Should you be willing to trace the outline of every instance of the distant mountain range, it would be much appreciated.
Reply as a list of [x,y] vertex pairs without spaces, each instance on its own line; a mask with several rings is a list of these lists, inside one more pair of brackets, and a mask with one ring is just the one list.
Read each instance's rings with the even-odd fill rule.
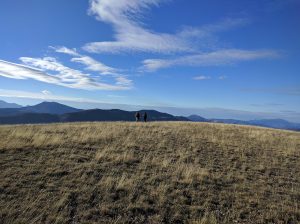
[[289,122],[285,120],[281,119],[269,119],[251,120],[247,121],[231,119],[206,119],[200,116],[196,115],[192,115],[188,117],[189,120],[197,122],[206,122],[221,123],[232,124],[245,125],[249,125],[265,127],[280,129],[283,129],[300,131],[300,124],[296,123]]
[[[44,102],[34,106],[30,106],[18,108],[4,108],[0,109],[0,124],[27,124],[44,123],[67,122],[99,121],[134,121],[136,111],[127,111],[115,109],[111,110],[103,110],[99,109],[87,110],[82,110],[74,108],[61,104],[54,102]],[[143,114],[147,112],[149,121],[191,121],[185,117],[179,117],[171,115],[166,113],[162,113],[154,110],[141,110],[140,113]]]
[[45,102],[32,106],[20,107],[12,108],[12,107],[0,109],[0,116],[14,116],[26,113],[31,113],[48,114],[52,114],[61,115],[66,113],[70,113],[82,111],[79,109],[73,108],[65,105],[54,102]]
[[[98,121],[134,121],[136,111],[126,111],[117,109],[107,110],[98,109],[88,110],[83,110],[71,107],[55,102],[45,102],[32,106],[23,107],[17,104],[9,103],[0,100],[0,124],[28,124],[45,123],[68,122]],[[207,119],[197,115],[192,115],[188,117],[178,116],[174,116],[170,114],[152,110],[141,110],[140,113],[143,114],[147,112],[149,121],[185,121],[204,122],[225,123],[230,124],[251,125],[274,128],[300,131],[300,124],[288,122],[288,121],[280,119],[267,119],[246,121],[230,119]]]
[[[136,111],[132,112],[133,111],[126,111],[117,109],[107,110],[96,109],[92,110],[87,110],[75,113],[69,113],[65,114],[60,117],[63,122],[89,121],[135,121],[135,115]],[[179,117],[171,115],[166,113],[162,113],[154,110],[143,110],[139,111],[141,115],[145,112],[147,112],[149,122],[150,121],[188,121],[190,120],[185,117]]]
[[8,103],[4,101],[0,100],[0,108],[19,108],[23,106],[13,103]]

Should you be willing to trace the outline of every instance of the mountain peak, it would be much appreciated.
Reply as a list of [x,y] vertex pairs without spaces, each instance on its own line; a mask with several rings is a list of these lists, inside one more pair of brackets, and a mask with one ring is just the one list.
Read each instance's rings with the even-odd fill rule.
[[82,111],[79,109],[75,108],[62,104],[55,102],[49,102],[45,101],[43,102],[33,106],[28,106],[21,109],[25,112],[42,113],[57,114],[61,114],[77,112]]
[[188,116],[188,120],[189,119],[193,121],[202,121],[203,122],[208,120],[198,115],[193,114],[193,115]]
[[52,101],[44,101],[34,106],[41,105],[58,105],[67,106],[60,103]]

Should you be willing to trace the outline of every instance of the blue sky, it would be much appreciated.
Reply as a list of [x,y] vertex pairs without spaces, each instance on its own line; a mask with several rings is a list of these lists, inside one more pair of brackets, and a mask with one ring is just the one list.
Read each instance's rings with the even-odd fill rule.
[[153,108],[179,115],[197,114],[208,117],[245,119],[266,118],[280,118],[300,122],[300,13],[300,0],[209,0],[75,0],[0,0],[0,99],[25,105],[46,101],[57,101],[83,108],[119,108],[124,109]]

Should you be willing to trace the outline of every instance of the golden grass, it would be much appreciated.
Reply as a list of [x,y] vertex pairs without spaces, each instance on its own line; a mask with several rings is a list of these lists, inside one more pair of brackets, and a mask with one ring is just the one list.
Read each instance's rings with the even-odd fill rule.
[[184,122],[157,122],[151,123],[105,122],[103,123],[73,123],[46,125],[0,126],[0,223],[188,223],[199,224],[222,223],[300,223],[300,133],[261,128],[232,125]]

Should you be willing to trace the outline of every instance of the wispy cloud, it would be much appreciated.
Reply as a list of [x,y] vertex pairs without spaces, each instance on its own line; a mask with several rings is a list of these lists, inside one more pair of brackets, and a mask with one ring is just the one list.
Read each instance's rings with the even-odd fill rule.
[[91,71],[99,72],[104,75],[111,74],[116,74],[117,70],[114,68],[107,66],[100,62],[99,62],[88,56],[82,56],[80,57],[72,58],[71,61],[74,62],[80,63],[86,66],[86,68],[84,69]]
[[205,53],[191,55],[179,57],[174,59],[147,59],[143,61],[143,69],[147,71],[155,71],[162,68],[166,68],[174,66],[211,66],[228,65],[243,61],[247,61],[265,58],[275,58],[279,56],[277,52],[270,50],[261,50],[253,51],[233,49],[229,49],[225,50],[222,50]]
[[75,48],[73,49],[68,48],[64,46],[56,47],[50,46],[49,48],[54,50],[59,53],[67,54],[73,56],[80,56],[80,55]]
[[240,89],[241,91],[246,92],[263,93],[281,94],[285,95],[298,96],[300,95],[300,88],[298,87],[282,87],[278,88],[246,88]]
[[207,80],[211,79],[211,77],[209,76],[200,75],[202,76],[197,76],[192,79],[197,80]]
[[130,89],[131,87],[128,82],[121,83],[117,81],[118,83],[113,84],[109,84],[102,82],[99,76],[93,76],[71,68],[65,66],[52,57],[39,58],[21,57],[20,60],[25,64],[18,64],[0,60],[0,75],[8,78],[19,79],[32,79],[43,82],[67,87],[72,88],[92,90],[123,90]]
[[90,52],[106,52],[115,53],[127,51],[165,52],[174,52],[191,50],[187,43],[176,37],[176,36],[164,33],[158,33],[145,29],[136,19],[143,9],[146,9],[153,5],[157,5],[163,1],[159,0],[133,0],[129,1],[123,0],[90,0],[90,9],[89,11],[91,15],[95,15],[98,20],[111,24],[115,32],[115,41],[108,41],[88,43],[84,47],[84,49]]
[[85,98],[69,97],[58,95],[53,94],[47,91],[47,94],[45,94],[45,91],[40,92],[36,92],[22,91],[16,90],[0,89],[0,97],[4,97],[21,98],[31,99],[44,100],[63,101],[77,102],[88,103],[104,103],[101,101],[99,101]]
[[72,58],[71,57],[71,61],[85,65],[85,70],[94,71],[94,72],[98,72],[103,75],[117,75],[118,69],[108,66],[101,62],[96,60],[89,56],[83,55],[78,53],[76,49],[70,49],[64,46],[60,47],[49,47],[53,49],[58,53],[61,53],[73,56],[76,56]]
[[0,61],[0,75],[8,78],[17,79],[34,79],[42,82],[53,83],[58,82],[58,78],[54,76],[46,74],[43,71],[36,68],[31,67],[19,64],[17,64],[1,60]]
[[[90,14],[95,15],[98,20],[112,25],[115,33],[114,35],[115,41],[105,41],[89,43],[84,46],[84,49],[90,52],[102,53],[105,52],[114,53],[139,51],[161,53],[165,54],[177,52],[194,52],[196,47],[195,43],[200,46],[206,45],[204,39],[210,36],[214,33],[224,31],[234,27],[243,25],[249,22],[249,20],[244,18],[232,19],[227,18],[216,24],[208,25],[201,27],[186,27],[182,30],[176,33],[160,33],[147,29],[143,25],[138,19],[141,18],[140,14],[146,9],[152,6],[157,6],[166,0],[132,0],[128,1],[124,0],[90,0]],[[197,40],[202,40],[201,43],[194,40]]]
[[201,76],[196,76],[192,78],[195,80],[207,80],[214,79],[223,80],[227,78],[228,77],[223,75],[215,78],[210,76],[200,75]]
[[264,103],[260,104],[254,103],[256,104],[250,104],[251,106],[256,107],[280,107],[285,105],[281,103]]
[[217,78],[220,80],[224,80],[228,78],[226,75],[222,75]]
[[50,92],[52,91],[44,90],[41,92],[45,95],[51,95],[52,93]]
[[64,47],[52,47],[56,52],[61,53],[67,54],[73,56],[77,56],[72,58],[71,57],[71,62],[73,62],[81,64],[85,66],[84,69],[89,71],[96,72],[97,72],[102,75],[107,75],[113,77],[115,80],[117,85],[122,86],[132,86],[133,83],[132,80],[128,79],[126,75],[120,74],[120,69],[115,68],[108,66],[101,62],[96,60],[90,56],[79,54],[76,49],[70,49],[66,47],[62,46]]
[[227,31],[231,29],[232,29],[249,24],[252,21],[248,18],[224,18],[224,19],[216,23],[209,24],[199,27],[187,27],[189,26],[184,27],[184,29],[177,34],[175,35],[179,36],[178,35],[182,38],[196,38],[202,40],[216,34],[217,33]]

